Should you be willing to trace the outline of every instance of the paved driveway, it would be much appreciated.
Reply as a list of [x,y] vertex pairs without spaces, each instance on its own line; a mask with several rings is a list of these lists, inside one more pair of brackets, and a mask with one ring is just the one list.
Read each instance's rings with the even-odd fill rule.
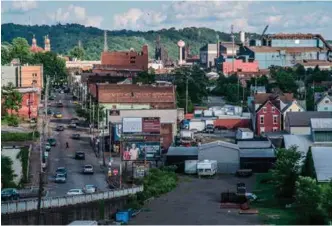
[[261,224],[257,215],[239,215],[238,210],[232,209],[220,209],[220,193],[228,190],[233,192],[236,188],[236,182],[245,182],[248,190],[250,192],[254,183],[254,177],[247,179],[239,179],[233,176],[221,176],[220,178],[216,179],[181,178],[179,186],[176,189],[169,193],[151,201],[146,207],[149,211],[142,212],[130,222],[130,224],[143,225],[175,225],[186,225],[191,224],[198,225],[225,225],[238,225]]

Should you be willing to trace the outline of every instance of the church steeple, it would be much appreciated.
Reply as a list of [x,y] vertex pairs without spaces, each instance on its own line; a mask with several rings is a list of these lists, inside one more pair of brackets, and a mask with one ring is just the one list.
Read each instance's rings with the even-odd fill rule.
[[33,33],[32,43],[32,47],[37,47],[37,42],[34,34]]
[[47,34],[45,37],[45,46],[44,50],[47,51],[51,51],[50,39],[49,38]]

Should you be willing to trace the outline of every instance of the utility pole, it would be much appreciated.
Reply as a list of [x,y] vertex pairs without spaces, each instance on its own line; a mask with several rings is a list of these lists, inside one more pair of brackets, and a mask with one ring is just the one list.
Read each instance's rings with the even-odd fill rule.
[[91,105],[91,95],[89,95],[90,100],[89,103],[90,107],[89,105],[89,114],[90,128],[90,135],[92,131],[91,129],[93,128],[91,128],[92,124],[92,118],[91,117],[92,113],[91,110],[92,112]]
[[188,112],[188,75],[186,75],[186,115]]
[[92,107],[92,130],[93,138],[95,134],[94,135],[95,121],[95,106],[93,102]]
[[40,139],[40,150],[41,156],[40,154],[41,160],[40,158],[41,164],[41,166],[39,176],[39,189],[38,194],[37,213],[37,220],[36,224],[39,225],[41,224],[40,220],[41,212],[41,202],[43,190],[43,185],[44,185],[43,181],[43,177],[44,177],[42,165],[43,159],[45,155],[44,153],[45,149],[45,128],[47,127],[48,123],[48,111],[47,113],[48,107],[48,93],[49,81],[49,77],[47,77],[46,82],[45,92],[44,101],[45,108],[43,124],[42,131]]

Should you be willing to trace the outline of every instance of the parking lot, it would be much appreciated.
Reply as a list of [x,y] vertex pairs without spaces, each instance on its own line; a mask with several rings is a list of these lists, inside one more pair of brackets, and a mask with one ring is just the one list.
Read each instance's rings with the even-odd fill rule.
[[237,209],[220,209],[220,192],[232,191],[236,191],[236,183],[241,182],[246,183],[247,191],[252,192],[255,180],[254,176],[250,178],[237,178],[233,176],[219,176],[213,179],[200,179],[192,177],[180,177],[179,186],[171,192],[153,200],[148,204],[146,206],[146,211],[143,211],[130,222],[130,224],[143,225],[175,225],[173,224],[184,225],[192,224],[196,225],[200,224],[207,225],[217,224],[222,225],[237,225],[241,224],[244,225],[261,224],[258,215],[239,215]]

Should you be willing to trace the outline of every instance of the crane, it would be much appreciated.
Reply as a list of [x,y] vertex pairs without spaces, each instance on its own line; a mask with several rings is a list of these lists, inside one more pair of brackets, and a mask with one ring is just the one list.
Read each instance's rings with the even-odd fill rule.
[[268,24],[263,31],[261,37],[261,41],[263,38],[263,37],[265,34],[269,26]]

